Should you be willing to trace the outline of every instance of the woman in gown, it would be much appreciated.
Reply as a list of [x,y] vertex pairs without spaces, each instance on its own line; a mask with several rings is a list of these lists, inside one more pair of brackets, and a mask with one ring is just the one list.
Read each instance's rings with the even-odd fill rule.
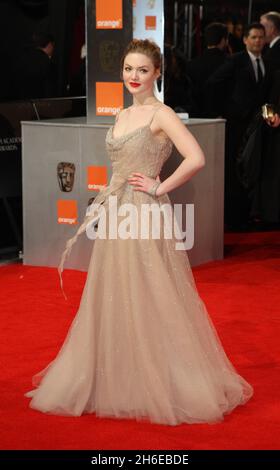
[[[75,416],[90,413],[103,417],[145,419],[151,422],[172,425],[183,423],[211,423],[220,421],[237,406],[246,402],[252,395],[252,388],[236,371],[227,357],[196,288],[185,250],[176,250],[177,237],[163,236],[163,215],[159,218],[160,237],[154,237],[150,227],[146,237],[134,236],[110,237],[111,220],[106,226],[106,237],[96,237],[80,305],[66,338],[56,358],[42,371],[33,378],[35,389],[25,395],[32,398],[29,407],[46,413]],[[138,210],[148,203],[160,208],[171,205],[167,193],[190,179],[204,164],[204,155],[199,145],[171,108],[159,102],[153,92],[154,81],[160,76],[160,49],[153,41],[135,39],[128,45],[122,60],[123,82],[133,97],[133,105],[121,111],[106,136],[106,147],[112,162],[113,173],[109,186],[99,193],[94,202],[103,208],[108,217],[110,196],[117,198],[117,208],[128,203]],[[173,143],[184,158],[174,173],[161,183],[158,177],[162,165],[170,156]],[[96,216],[90,210],[75,237],[68,241],[61,265],[76,239]],[[118,215],[118,222],[124,221],[123,212]]]

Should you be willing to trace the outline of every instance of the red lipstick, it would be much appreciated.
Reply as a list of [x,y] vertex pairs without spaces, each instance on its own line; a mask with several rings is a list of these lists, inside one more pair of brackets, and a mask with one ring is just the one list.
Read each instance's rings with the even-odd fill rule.
[[129,82],[130,86],[135,87],[135,88],[140,86],[140,84],[138,83],[133,82]]

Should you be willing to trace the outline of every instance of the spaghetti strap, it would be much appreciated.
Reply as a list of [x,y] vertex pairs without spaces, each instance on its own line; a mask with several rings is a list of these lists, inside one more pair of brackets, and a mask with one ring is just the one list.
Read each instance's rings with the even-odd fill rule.
[[152,116],[148,124],[150,126],[153,120],[155,115],[158,110],[158,109],[162,107],[162,103],[159,104],[158,105],[157,103],[156,108],[152,114]]
[[[156,113],[161,106],[162,108],[162,103],[160,103],[156,105],[154,110],[149,121],[148,122],[144,127],[150,127],[151,124],[153,120]],[[129,108],[123,108],[118,111],[115,116],[115,121],[112,127],[112,132],[114,132],[115,126],[119,118],[119,116],[123,110],[127,109]],[[135,131],[139,129],[139,128],[136,128]],[[142,127],[144,126],[140,126],[140,129]]]
[[117,122],[119,118],[120,113],[122,112],[124,108],[120,108],[116,113],[115,116],[115,120],[113,125],[112,128],[114,131],[115,125]]
[[115,123],[118,121],[120,113],[122,112],[124,108],[120,108],[116,113],[115,118]]

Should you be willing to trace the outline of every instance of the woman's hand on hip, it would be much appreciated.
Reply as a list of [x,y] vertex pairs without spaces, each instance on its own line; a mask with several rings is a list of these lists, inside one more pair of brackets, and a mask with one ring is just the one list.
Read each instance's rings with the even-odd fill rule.
[[142,173],[137,172],[133,172],[128,179],[128,183],[133,186],[134,186],[134,191],[138,191],[145,192],[149,194],[152,190],[153,187],[157,184],[156,194],[154,195],[158,196],[159,188],[160,180],[158,175],[156,179],[147,176]]

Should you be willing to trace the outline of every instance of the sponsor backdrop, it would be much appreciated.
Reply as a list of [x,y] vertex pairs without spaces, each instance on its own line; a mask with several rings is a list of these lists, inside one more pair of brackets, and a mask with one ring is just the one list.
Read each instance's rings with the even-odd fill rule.
[[[88,102],[87,115],[89,123],[112,123],[115,115],[119,110],[131,104],[131,98],[123,86],[120,76],[120,62],[124,48],[132,38],[146,38],[153,39],[160,47],[163,53],[164,33],[164,21],[163,0],[87,0],[87,90]],[[163,102],[163,85],[160,90],[156,90],[157,95]]]
[[46,118],[60,118],[85,114],[85,98],[65,98],[3,102],[0,103],[0,212],[1,220],[0,243],[0,255],[6,257],[7,253],[15,254],[22,250],[22,160],[21,155],[22,151],[21,120],[38,120]]
[[[104,187],[108,185],[111,175],[111,166],[105,150],[105,134],[112,123],[118,110],[131,104],[131,98],[124,88],[120,76],[120,63],[123,50],[132,37],[154,39],[163,49],[163,0],[87,0],[87,7],[87,118],[81,118],[48,122],[40,121],[36,123],[23,122],[24,151],[23,172],[24,214],[24,262],[28,264],[57,266],[66,240],[73,236],[84,217],[88,205]],[[206,173],[197,176],[195,180],[172,194],[172,202],[195,204],[195,240],[200,249],[191,250],[191,261],[197,263],[222,257],[223,211],[222,203],[223,179],[223,169],[224,123],[201,122],[197,120],[192,128],[195,135],[204,146],[208,157],[208,177],[212,170],[215,177],[209,179],[205,182]],[[83,235],[73,249],[72,255],[65,266],[80,269],[87,269],[92,242]],[[174,152],[167,165],[180,164],[181,158]],[[216,178],[219,183],[211,191],[209,186]],[[211,209],[215,207],[215,217]],[[204,141],[207,136],[207,145]]]
[[132,38],[132,0],[88,0],[86,12],[87,18],[87,91],[88,102],[87,112],[88,122],[93,123],[112,123],[115,115],[117,111],[130,104],[130,98],[124,88],[120,78],[120,63],[123,51],[126,46]]
[[[133,38],[152,39],[157,43],[161,49],[162,55],[163,57],[164,47],[164,9],[163,0],[133,0]],[[156,96],[163,102],[163,76],[160,91],[157,87],[155,90]]]
[[[23,148],[24,244],[24,264],[47,266],[57,266],[67,239],[74,235],[83,219],[88,205],[96,195],[108,182],[108,171],[109,161],[105,158],[104,141],[108,125],[99,126],[87,124],[86,117],[68,120],[54,121],[22,122]],[[92,243],[86,236],[82,235],[66,265],[80,269],[86,269],[90,258]]]
[[[88,99],[87,120],[89,124],[113,123],[116,113],[121,109],[131,104],[131,98],[124,89],[120,76],[120,63],[122,54],[126,44],[133,38],[152,38],[163,49],[163,0],[88,0],[87,5],[87,85]],[[92,198],[109,183],[110,168],[104,154],[104,166],[90,165],[85,170],[87,175],[86,190],[94,191]],[[77,201],[71,199],[66,201],[60,198],[56,202],[57,218],[57,224],[77,225],[79,217]],[[64,193],[72,191],[75,183],[75,166],[72,161],[58,162],[58,179],[60,177],[60,190]],[[162,94],[156,90],[160,99]],[[97,157],[102,161],[102,154]]]
[[[67,239],[74,235],[86,212],[88,203],[106,183],[110,176],[108,159],[106,155],[104,141],[108,125],[86,124],[86,117],[57,122],[23,122],[23,183],[24,205],[24,265],[58,266]],[[207,156],[207,171],[202,171],[187,184],[170,193],[172,204],[195,204],[194,225],[194,246],[189,253],[191,263],[196,264],[223,257],[223,176],[224,122],[220,120],[210,121],[196,121],[189,123],[189,129],[199,141]],[[81,235],[65,265],[66,268],[70,268],[86,270],[90,259],[93,243],[86,235]],[[163,179],[169,175],[183,160],[175,150],[163,169]],[[59,289],[59,280],[57,276],[57,285]],[[66,293],[69,294],[66,281]]]

